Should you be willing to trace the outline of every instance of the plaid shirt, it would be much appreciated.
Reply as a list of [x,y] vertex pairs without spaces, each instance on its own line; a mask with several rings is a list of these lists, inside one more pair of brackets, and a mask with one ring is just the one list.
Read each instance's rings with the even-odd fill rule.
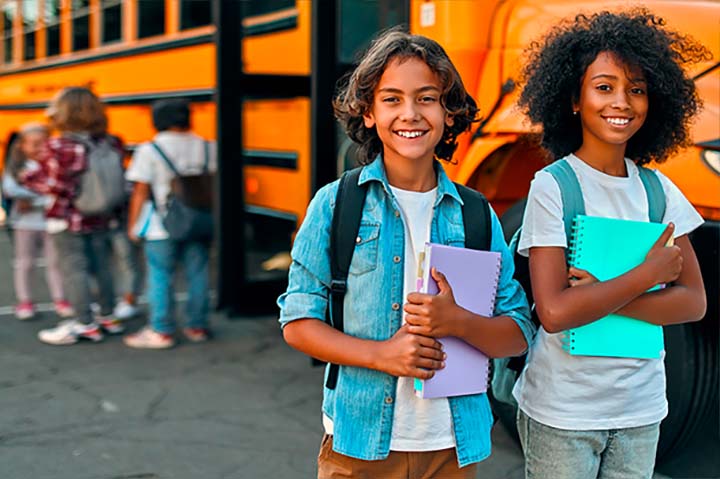
[[[88,167],[88,158],[85,145],[71,138],[62,136],[48,140],[41,152],[39,162],[41,168],[31,171],[24,172],[19,176],[23,185],[39,193],[49,196],[51,200],[45,212],[47,218],[64,219],[68,221],[68,231],[82,233],[100,230],[108,228],[113,215],[93,216],[85,216],[75,209],[73,202],[78,195],[81,175]],[[118,149],[122,150],[122,144],[117,138],[110,136],[108,138]]]

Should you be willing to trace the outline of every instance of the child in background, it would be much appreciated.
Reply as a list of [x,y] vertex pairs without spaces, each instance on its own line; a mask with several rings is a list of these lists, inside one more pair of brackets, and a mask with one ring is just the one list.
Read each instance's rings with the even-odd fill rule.
[[[46,208],[47,227],[60,255],[60,265],[67,294],[72,306],[76,313],[75,317],[61,322],[54,328],[39,331],[38,338],[47,344],[60,345],[73,344],[82,339],[98,342],[104,338],[103,333],[120,333],[125,328],[112,315],[115,299],[113,281],[110,265],[111,253],[108,227],[113,215],[84,216],[73,204],[79,193],[81,176],[87,169],[91,145],[108,142],[116,153],[112,157],[122,161],[122,147],[115,137],[107,135],[107,121],[102,103],[89,89],[81,87],[70,87],[62,90],[53,98],[47,112],[52,127],[60,132],[60,136],[47,141],[39,156],[39,169],[19,175],[21,179],[30,189],[51,197],[50,203]],[[100,308],[98,315],[92,312],[90,282],[93,275],[97,281],[99,293],[98,301]]]
[[365,163],[359,182],[368,186],[357,243],[352,260],[344,311],[345,332],[340,332],[325,323],[330,284],[329,234],[338,181],[324,187],[315,196],[294,242],[288,289],[278,300],[284,337],[291,346],[316,358],[341,366],[335,389],[325,389],[322,409],[325,432],[318,460],[319,478],[360,477],[396,478],[417,477],[474,478],[478,462],[490,455],[490,431],[493,421],[486,394],[422,400],[414,395],[413,378],[427,379],[443,366],[445,357],[437,337],[458,336],[492,357],[521,354],[533,335],[526,298],[513,276],[513,263],[496,216],[492,213],[492,250],[502,253],[502,265],[494,318],[480,317],[456,305],[451,289],[441,272],[432,272],[442,291],[436,296],[415,293],[417,256],[426,241],[456,246],[465,245],[460,194],[436,159],[450,160],[457,145],[457,136],[467,130],[476,117],[477,109],[445,51],[433,40],[392,29],[376,39],[334,102],[336,114],[351,138],[360,145]]
[[[518,428],[526,460],[526,477],[543,479],[652,478],[661,420],[667,415],[664,357],[654,359],[572,356],[562,349],[562,332],[616,313],[661,326],[699,320],[705,313],[705,292],[696,257],[688,236],[703,220],[679,190],[661,172],[655,172],[665,192],[667,229],[640,266],[615,279],[599,282],[586,271],[568,268],[565,255],[566,241],[560,189],[548,171],[539,171],[531,184],[518,251],[528,256],[534,296],[542,325],[513,394],[519,403]],[[555,159],[565,158],[578,178],[583,193],[587,215],[648,222],[649,206],[637,166],[665,160],[674,151],[691,143],[687,125],[699,107],[693,81],[684,74],[682,64],[707,59],[707,51],[689,38],[663,27],[664,21],[645,10],[635,10],[624,13],[602,13],[576,18],[553,29],[543,42],[535,46],[525,70],[526,84],[519,100],[533,122],[543,127],[543,145]],[[664,289],[646,293],[652,286],[666,284]],[[664,246],[674,236],[674,246]]]
[[44,208],[47,198],[23,187],[18,181],[18,176],[24,172],[36,170],[39,166],[37,161],[41,148],[49,136],[49,129],[45,124],[31,123],[20,127],[19,135],[11,150],[7,167],[3,177],[3,191],[6,196],[13,199],[9,222],[14,232],[14,279],[15,291],[18,303],[15,309],[15,316],[21,320],[33,318],[35,314],[31,277],[38,249],[42,248],[46,266],[46,279],[56,313],[63,318],[71,317],[75,312],[64,298],[62,278],[59,268],[59,257],[54,243],[46,231]]

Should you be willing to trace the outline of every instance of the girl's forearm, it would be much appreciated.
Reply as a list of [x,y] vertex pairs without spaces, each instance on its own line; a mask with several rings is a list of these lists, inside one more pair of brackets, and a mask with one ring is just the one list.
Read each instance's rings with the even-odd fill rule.
[[706,300],[705,295],[683,285],[673,285],[660,290],[646,293],[641,295],[617,311],[618,314],[641,320],[652,324],[665,325],[678,324],[700,320],[706,313]]

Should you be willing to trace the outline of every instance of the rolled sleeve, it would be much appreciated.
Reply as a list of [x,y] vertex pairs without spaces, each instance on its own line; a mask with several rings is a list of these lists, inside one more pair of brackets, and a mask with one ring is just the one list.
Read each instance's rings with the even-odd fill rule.
[[530,319],[530,312],[526,295],[519,283],[514,278],[514,264],[513,257],[505,241],[501,225],[494,211],[491,210],[492,232],[491,251],[501,252],[501,270],[498,285],[495,308],[495,316],[507,316],[513,319],[523,333],[528,346],[532,344],[537,329]]
[[309,206],[304,220],[295,238],[291,254],[293,259],[288,276],[288,288],[278,299],[277,303],[280,309],[279,321],[282,327],[294,320],[312,318],[323,320],[326,316],[329,298],[329,285],[331,280],[329,250],[330,229],[336,189],[336,183],[332,183],[318,191]]

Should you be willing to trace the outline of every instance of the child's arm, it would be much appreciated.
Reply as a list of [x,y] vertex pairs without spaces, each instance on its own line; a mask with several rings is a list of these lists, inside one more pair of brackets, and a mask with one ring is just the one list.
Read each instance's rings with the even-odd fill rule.
[[395,376],[415,377],[426,380],[434,375],[434,370],[442,368],[444,356],[440,343],[431,338],[410,333],[406,324],[387,341],[376,341],[357,338],[341,332],[322,321],[314,319],[299,319],[286,324],[283,330],[283,337],[289,345],[302,352],[318,359],[335,364],[373,369]]
[[135,232],[135,225],[138,220],[143,205],[150,197],[151,192],[150,190],[151,186],[147,183],[140,182],[136,182],[133,187],[133,191],[130,198],[128,209],[127,234],[129,239],[134,242],[140,241]]
[[706,313],[706,297],[704,285],[698,262],[692,245],[687,235],[684,235],[675,239],[675,243],[680,250],[682,269],[676,280],[666,285],[663,289],[642,294],[625,306],[616,311],[619,314],[655,324],[662,325],[678,324],[700,320]]
[[518,282],[513,279],[514,265],[512,256],[504,240],[501,226],[494,212],[491,210],[492,232],[491,250],[501,253],[501,268],[495,307],[495,317],[490,318],[475,314],[457,305],[450,286],[442,273],[432,269],[431,273],[438,284],[440,291],[437,296],[415,293],[408,295],[408,302],[405,306],[406,318],[411,332],[437,338],[448,336],[459,337],[491,357],[503,357],[521,355],[532,341],[536,329],[531,321],[526,297]]
[[530,249],[530,272],[537,313],[544,328],[552,334],[587,324],[619,310],[656,284],[673,282],[679,277],[682,266],[679,246],[665,247],[674,230],[674,226],[670,224],[653,247],[643,263],[627,273],[608,281],[583,284],[573,287],[569,286],[564,247],[534,247]]

